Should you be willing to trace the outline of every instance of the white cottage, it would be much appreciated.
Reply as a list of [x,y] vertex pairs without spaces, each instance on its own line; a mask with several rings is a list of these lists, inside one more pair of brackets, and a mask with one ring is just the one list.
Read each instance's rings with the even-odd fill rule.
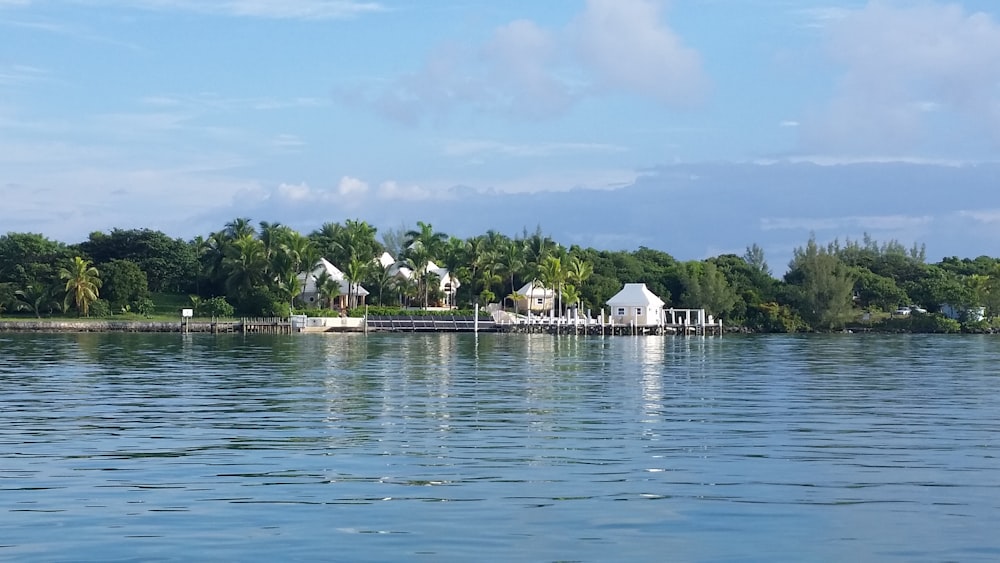
[[352,295],[357,298],[357,304],[363,304],[365,297],[369,295],[368,291],[359,284],[353,286],[347,281],[342,271],[324,258],[320,258],[314,269],[307,274],[300,274],[299,278],[302,283],[303,289],[300,299],[309,306],[317,306],[321,298],[316,283],[319,278],[324,272],[328,274],[330,278],[339,282],[340,294],[336,299],[332,308],[347,308],[348,295]]
[[[439,282],[438,290],[444,294],[446,304],[452,307],[455,303],[455,296],[461,284],[458,279],[454,276],[445,268],[439,266],[432,261],[428,261],[426,268],[427,272],[437,275]],[[414,272],[409,267],[401,265],[387,252],[383,252],[381,256],[376,259],[392,276],[409,280],[414,278]]]
[[664,302],[649,290],[644,283],[627,283],[620,292],[608,300],[607,304],[610,308],[610,317],[614,324],[619,325],[652,326],[658,326],[663,324],[663,310]]
[[551,289],[546,288],[536,281],[532,281],[527,283],[516,291],[515,311],[519,313],[526,313],[529,311],[535,314],[552,310],[555,305],[555,292]]

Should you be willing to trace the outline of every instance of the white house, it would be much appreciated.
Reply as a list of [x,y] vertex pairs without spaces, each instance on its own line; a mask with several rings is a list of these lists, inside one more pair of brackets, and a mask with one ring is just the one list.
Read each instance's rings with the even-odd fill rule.
[[[457,278],[450,274],[447,269],[439,266],[432,261],[428,261],[427,268],[427,272],[431,273],[437,276],[439,280],[437,289],[445,295],[445,300],[448,305],[454,305],[456,293],[461,284]],[[392,275],[406,279],[413,279],[414,275],[413,270],[406,266],[399,265],[395,259],[387,252],[383,252],[381,256],[377,258],[378,262]]]
[[326,272],[330,278],[337,281],[340,289],[340,295],[336,298],[333,308],[346,308],[349,294],[355,296],[358,304],[363,304],[365,298],[370,293],[358,283],[352,288],[350,283],[345,279],[345,275],[335,266],[324,258],[320,258],[314,269],[307,274],[300,274],[299,279],[303,286],[303,290],[300,299],[309,306],[318,306],[321,297],[317,287],[317,280]]
[[554,290],[543,287],[538,281],[532,281],[527,283],[515,292],[516,296],[515,305],[515,311],[519,313],[526,313],[529,311],[534,314],[552,310],[555,304],[555,294]]
[[658,326],[663,324],[663,310],[664,302],[649,290],[644,283],[626,283],[621,291],[607,301],[607,304],[610,308],[610,318],[616,324],[642,326]]
[[984,320],[986,316],[986,311],[984,306],[966,308],[958,307],[948,304],[942,304],[940,308],[940,312],[949,319],[958,320],[963,320],[977,322]]

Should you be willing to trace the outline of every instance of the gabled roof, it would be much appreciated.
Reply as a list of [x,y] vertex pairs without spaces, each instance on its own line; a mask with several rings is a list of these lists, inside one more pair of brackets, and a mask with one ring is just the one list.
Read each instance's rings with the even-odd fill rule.
[[614,307],[618,306],[633,307],[661,307],[665,304],[661,299],[650,291],[644,283],[626,283],[621,291],[607,301],[607,305]]
[[321,257],[312,272],[312,275],[319,277],[325,270],[332,279],[343,280],[344,276],[343,272],[326,259]]
[[342,295],[347,295],[349,292],[359,296],[366,296],[370,293],[359,284],[355,284],[352,290],[349,283],[345,278],[345,274],[330,262],[324,258],[320,258],[313,270],[307,275],[301,273],[298,277],[303,284],[303,292],[317,292],[316,281],[325,271],[331,279],[337,281]]
[[525,284],[515,292],[518,294],[527,297],[539,297],[544,298],[553,297],[555,293],[552,289],[546,288],[539,283],[533,281]]

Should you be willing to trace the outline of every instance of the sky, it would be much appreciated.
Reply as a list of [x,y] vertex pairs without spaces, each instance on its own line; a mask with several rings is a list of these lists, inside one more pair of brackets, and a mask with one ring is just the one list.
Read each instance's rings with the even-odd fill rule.
[[70,244],[111,228],[152,228],[186,239],[216,231],[235,217],[284,223],[306,233],[327,222],[362,219],[384,231],[430,221],[436,230],[465,238],[493,228],[512,236],[539,228],[559,242],[612,250],[651,247],[688,261],[762,246],[774,270],[783,271],[794,249],[813,236],[820,242],[871,237],[926,245],[928,260],[1000,254],[1000,3],[990,0],[545,0],[0,0],[0,232],[37,232]]

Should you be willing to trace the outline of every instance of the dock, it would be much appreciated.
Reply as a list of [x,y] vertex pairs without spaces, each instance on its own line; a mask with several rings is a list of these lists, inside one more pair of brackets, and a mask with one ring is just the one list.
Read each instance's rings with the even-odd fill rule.
[[367,319],[367,330],[371,331],[394,332],[498,332],[498,325],[490,318],[481,318],[477,320],[475,316],[448,315],[371,315]]

